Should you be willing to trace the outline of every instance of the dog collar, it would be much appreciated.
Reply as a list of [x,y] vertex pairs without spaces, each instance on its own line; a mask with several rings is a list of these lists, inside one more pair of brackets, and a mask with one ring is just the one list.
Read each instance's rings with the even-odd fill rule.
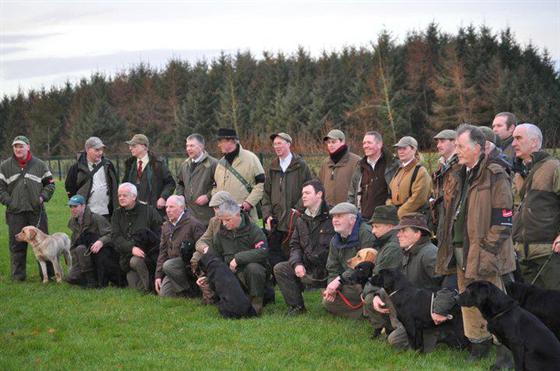
[[497,319],[502,316],[506,313],[510,311],[514,308],[515,308],[517,304],[513,304],[513,305],[507,308],[501,312],[500,312],[491,318],[491,320],[493,320]]
[[393,297],[392,296],[400,291],[400,289],[393,291],[390,295],[389,293],[389,297]]

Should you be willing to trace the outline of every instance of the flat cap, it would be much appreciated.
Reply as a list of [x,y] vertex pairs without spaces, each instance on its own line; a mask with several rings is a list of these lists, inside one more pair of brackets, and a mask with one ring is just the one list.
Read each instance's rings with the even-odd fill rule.
[[327,141],[329,139],[334,139],[345,140],[345,135],[342,131],[337,129],[332,129],[334,130],[330,130],[328,134],[323,138],[323,141]]
[[15,137],[12,143],[12,146],[16,144],[24,144],[29,145],[30,143],[29,139],[25,136],[21,135]]
[[85,143],[85,148],[86,150],[92,148],[97,149],[101,148],[106,147],[100,138],[96,137],[91,137],[87,139]]
[[74,195],[69,199],[68,204],[70,206],[84,205],[85,203],[85,198],[81,195]]
[[414,138],[410,136],[404,136],[393,146],[396,147],[405,147],[410,146],[416,148],[418,148],[418,143],[415,138]]
[[218,131],[217,135],[217,139],[239,139],[235,129],[231,128],[219,128]]
[[135,134],[132,138],[131,140],[125,142],[129,145],[135,145],[139,144],[147,146],[149,146],[149,141],[147,137],[143,134]]
[[217,193],[212,196],[209,202],[208,206],[211,207],[217,207],[221,205],[223,203],[228,200],[233,200],[233,199],[230,193],[226,191],[218,191]]
[[358,214],[358,210],[356,206],[350,203],[346,202],[343,202],[338,204],[331,209],[329,213],[330,215],[341,214],[352,214],[356,215]]
[[486,126],[479,126],[478,128],[483,134],[485,138],[485,140],[493,143],[496,144],[497,142],[496,134],[494,133],[492,129]]
[[432,234],[432,232],[427,225],[426,216],[421,213],[414,212],[416,213],[412,213],[406,214],[402,216],[398,225],[393,228],[396,229],[403,229],[409,227],[411,227],[426,231],[430,234]]
[[399,224],[399,220],[396,206],[390,205],[381,205],[376,207],[373,214],[371,218],[368,222],[368,224],[378,224],[397,225]]
[[279,133],[275,133],[270,136],[270,139],[273,140],[277,137],[279,137],[290,143],[292,143],[292,139],[290,135],[286,133],[281,132]]
[[456,138],[456,130],[446,129],[441,131],[440,132],[432,138],[437,139],[442,139],[455,140]]

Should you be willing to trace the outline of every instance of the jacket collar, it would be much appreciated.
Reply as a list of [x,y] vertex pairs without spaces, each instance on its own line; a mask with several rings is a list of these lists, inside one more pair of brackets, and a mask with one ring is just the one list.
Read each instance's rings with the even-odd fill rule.
[[430,241],[430,237],[428,236],[422,236],[411,248],[407,250],[403,250],[404,255],[412,256],[417,255]]
[[360,246],[359,235],[360,228],[363,221],[359,213],[356,220],[351,233],[347,238],[343,239],[339,233],[335,233],[332,240],[334,247],[339,249],[346,248],[352,248]]
[[544,151],[539,151],[532,153],[531,156],[532,161],[528,164],[527,165],[528,170],[531,170],[532,167],[539,162],[540,162],[550,157],[550,156],[551,155]]

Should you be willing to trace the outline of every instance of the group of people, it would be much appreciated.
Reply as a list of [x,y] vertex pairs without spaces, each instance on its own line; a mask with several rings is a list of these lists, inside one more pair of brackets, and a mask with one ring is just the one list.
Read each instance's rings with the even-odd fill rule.
[[[362,138],[363,157],[351,152],[342,130],[332,129],[323,139],[328,154],[315,177],[303,157],[291,151],[292,137],[284,132],[269,136],[275,157],[266,171],[254,153],[242,147],[235,129],[219,128],[216,139],[222,156],[219,160],[207,153],[205,139],[197,133],[186,137],[186,158],[174,180],[164,160],[152,153],[148,137],[138,133],[127,142],[130,152],[120,184],[114,164],[104,156],[105,146],[100,138],[90,137],[68,173],[65,183],[71,215],[69,222],[74,264],[66,281],[87,287],[128,286],[163,296],[202,297],[207,304],[213,301],[213,287],[200,266],[201,257],[208,253],[219,257],[235,275],[258,315],[273,298],[276,284],[286,301],[288,316],[306,313],[303,290],[322,289],[323,305],[331,314],[357,319],[368,318],[376,337],[385,333],[389,342],[396,347],[408,347],[406,332],[393,313],[390,294],[368,282],[364,287],[350,280],[353,270],[347,263],[362,247],[378,250],[373,276],[383,269],[398,268],[415,286],[432,289],[456,289],[461,292],[474,280],[486,280],[503,289],[506,280],[522,279],[545,288],[560,289],[560,186],[560,160],[542,150],[542,133],[535,124],[517,124],[515,115],[505,112],[497,114],[490,127],[462,124],[456,130],[446,129],[434,136],[440,158],[437,170],[431,175],[422,163],[416,139],[405,135],[395,144],[396,154],[384,145],[381,133],[369,130]],[[0,202],[6,206],[6,220],[9,227],[12,280],[25,280],[26,245],[13,238],[25,225],[35,225],[47,233],[47,216],[42,205],[50,199],[56,186],[46,164],[32,155],[28,138],[20,135],[13,140],[13,156],[0,164]],[[486,357],[493,340],[478,309],[462,308],[465,337],[469,338],[471,359]],[[431,316],[437,325],[450,317],[435,310]],[[256,226],[261,213],[264,229]]]

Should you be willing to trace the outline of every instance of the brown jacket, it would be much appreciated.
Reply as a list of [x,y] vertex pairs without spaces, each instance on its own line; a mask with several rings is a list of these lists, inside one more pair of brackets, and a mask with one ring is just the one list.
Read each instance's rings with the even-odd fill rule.
[[163,263],[169,259],[179,257],[181,256],[181,246],[184,241],[188,241],[194,244],[204,232],[204,227],[200,222],[185,212],[175,226],[168,221],[165,222],[162,227],[160,249],[155,274],[155,278],[163,278]]
[[413,174],[416,166],[419,162],[418,158],[413,160],[404,167],[399,168],[391,181],[389,185],[390,197],[387,201],[387,205],[394,205],[398,207],[398,214],[399,218],[406,214],[418,211],[427,204],[432,188],[431,178],[424,166],[420,166],[413,184],[411,185]]
[[506,274],[515,270],[515,258],[511,234],[511,220],[513,204],[513,197],[510,179],[504,168],[496,163],[489,163],[486,157],[482,156],[478,165],[473,168],[467,192],[467,212],[465,222],[466,229],[464,247],[465,277],[471,279],[482,279],[489,276]]
[[325,187],[325,198],[328,204],[332,206],[348,200],[348,193],[351,180],[357,164],[360,160],[359,156],[353,153],[348,150],[344,156],[335,164],[329,156],[323,162],[320,169],[318,177]]

